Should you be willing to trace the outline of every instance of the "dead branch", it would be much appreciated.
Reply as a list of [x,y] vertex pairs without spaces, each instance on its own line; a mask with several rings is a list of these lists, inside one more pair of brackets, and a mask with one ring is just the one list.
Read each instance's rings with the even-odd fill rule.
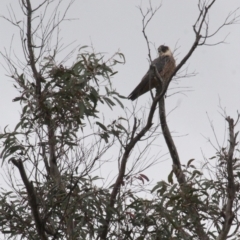
[[[158,103],[164,96],[173,77],[181,68],[187,61],[191,56],[199,44],[201,37],[201,32],[205,19],[210,8],[216,0],[214,0],[205,8],[204,12],[201,12],[198,18],[197,22],[201,20],[200,24],[198,28],[194,24],[195,40],[192,46],[187,54],[177,66],[171,77],[165,82],[162,88],[160,93],[154,98],[149,112],[148,119],[146,124],[140,132],[126,145],[125,150],[121,162],[120,170],[112,191],[111,196],[109,203],[109,208],[113,208],[116,198],[121,186],[125,172],[126,167],[126,163],[130,153],[136,144],[152,126],[152,121],[155,110]],[[102,231],[100,235],[99,234],[100,239],[105,240],[107,236],[110,222],[112,215],[112,211],[107,209],[107,214],[105,223]],[[200,225],[199,233],[202,237],[203,240],[208,239],[208,238]],[[176,152],[175,155],[175,160],[180,158],[176,158]],[[177,165],[180,166],[180,160]],[[150,45],[147,39],[148,46]],[[181,175],[181,181],[183,180]],[[150,51],[149,54],[150,56]]]
[[146,33],[146,29],[149,23],[159,9],[161,8],[162,4],[161,4],[157,7],[154,9],[153,8],[150,0],[149,3],[150,7],[148,8],[146,13],[144,13],[141,7],[138,7],[141,13],[142,17],[142,32],[146,41],[148,50],[148,55],[150,62],[152,62],[151,55],[150,45],[149,42],[150,44],[148,37]]
[[[150,109],[146,125],[142,128],[142,129],[137,135],[133,136],[132,140],[128,143],[126,145],[123,156],[121,160],[120,169],[112,191],[108,207],[111,210],[107,210],[107,214],[104,226],[102,231],[98,238],[102,239],[102,240],[107,238],[108,230],[112,214],[111,208],[113,208],[116,200],[117,195],[120,190],[121,186],[123,182],[123,178],[125,173],[127,160],[129,156],[130,153],[136,144],[145,134],[151,127],[153,123],[152,122],[157,103],[159,103],[155,100],[159,98],[155,98]],[[135,131],[134,128],[133,131]]]
[[222,240],[226,239],[232,225],[233,220],[235,216],[235,215],[233,211],[233,205],[235,198],[236,190],[235,181],[234,183],[233,163],[233,155],[235,147],[237,143],[236,139],[237,139],[238,132],[234,134],[234,128],[235,124],[233,119],[227,116],[226,121],[228,122],[229,130],[229,142],[230,144],[227,156],[227,200],[226,205],[224,208],[224,222],[220,233],[218,237],[217,236],[217,240]]
[[162,132],[166,143],[170,154],[172,159],[173,164],[173,168],[176,176],[180,185],[186,183],[185,177],[183,172],[182,171],[180,159],[175,145],[170,132],[166,119],[165,106],[165,102],[163,97],[159,102],[159,114],[161,125]]
[[35,81],[36,81],[36,87],[35,92],[40,98],[41,92],[41,83],[43,80],[43,78],[39,72],[37,71],[35,58],[33,48],[34,44],[32,40],[32,15],[33,11],[32,9],[30,0],[26,0],[26,4],[25,6],[24,0],[22,2],[26,9],[27,13],[27,44],[29,63],[31,67]]
[[23,164],[21,160],[16,160],[15,158],[11,158],[10,160],[18,169],[21,176],[23,182],[26,188],[28,196],[29,202],[34,219],[39,236],[42,240],[46,240],[48,239],[46,235],[45,234],[44,222],[42,220],[38,211],[38,206],[34,188],[32,183],[30,183],[26,174]]
[[166,119],[165,107],[165,103],[164,98],[163,98],[159,100],[159,113],[162,131],[164,138],[171,156],[173,164],[173,169],[174,173],[183,192],[183,197],[189,206],[189,208],[188,217],[194,222],[195,230],[196,228],[196,233],[201,240],[205,240],[209,239],[201,223],[201,218],[200,220],[199,215],[196,209],[193,205],[189,200],[185,198],[185,194],[184,194],[187,188],[192,187],[187,184],[186,179],[181,167],[181,164],[177,149],[172,138]]

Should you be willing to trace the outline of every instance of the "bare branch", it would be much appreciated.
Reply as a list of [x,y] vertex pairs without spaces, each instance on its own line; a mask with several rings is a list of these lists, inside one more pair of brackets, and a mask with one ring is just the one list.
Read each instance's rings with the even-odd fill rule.
[[[200,240],[205,240],[209,239],[201,223],[201,220],[197,211],[191,202],[191,199],[190,201],[184,197],[185,196],[184,191],[185,193],[186,189],[190,187],[186,181],[186,179],[181,167],[181,164],[177,149],[175,145],[170,132],[168,126],[166,119],[165,108],[164,98],[163,98],[159,100],[159,113],[163,135],[169,151],[172,159],[173,165],[173,170],[183,192],[183,199],[186,201],[189,206],[189,209],[188,216],[194,223],[195,228],[198,236]],[[159,92],[162,89],[158,89]]]
[[233,163],[233,155],[236,144],[236,140],[238,133],[234,133],[234,121],[232,118],[228,117],[226,119],[227,123],[228,121],[229,131],[229,142],[230,144],[227,156],[227,201],[225,206],[223,210],[224,218],[224,222],[220,233],[218,237],[217,236],[217,240],[223,240],[227,238],[229,232],[232,225],[232,222],[235,216],[234,212],[233,211],[233,203],[235,199],[236,190],[235,181],[234,183]]
[[[149,41],[148,37],[146,33],[146,29],[149,23],[159,9],[160,9],[162,5],[161,3],[158,7],[157,6],[154,10],[151,3],[151,0],[149,2],[149,6],[151,6],[147,9],[146,13],[144,13],[141,7],[138,7],[139,11],[140,10],[142,17],[142,32],[146,41],[148,50],[148,56],[151,64],[152,60],[151,57],[151,53]],[[150,15],[148,18],[149,13]]]
[[17,167],[19,171],[23,182],[26,188],[28,194],[29,202],[36,226],[39,236],[42,240],[46,240],[48,239],[45,234],[44,224],[41,219],[38,210],[37,198],[36,197],[34,188],[32,183],[30,183],[27,176],[22,162],[19,158],[19,160],[12,158],[9,160]]
[[33,48],[34,45],[32,41],[32,15],[33,11],[32,9],[30,0],[26,0],[26,4],[25,5],[24,0],[22,0],[23,5],[26,7],[27,15],[27,41],[28,51],[29,63],[33,72],[33,75],[36,82],[36,94],[37,94],[39,98],[41,94],[41,83],[43,80],[43,79],[40,73],[37,71],[35,58]]

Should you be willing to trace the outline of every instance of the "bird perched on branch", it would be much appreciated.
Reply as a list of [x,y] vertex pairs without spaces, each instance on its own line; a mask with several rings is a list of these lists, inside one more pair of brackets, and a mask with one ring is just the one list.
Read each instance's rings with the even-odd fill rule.
[[[174,71],[176,66],[175,64],[175,60],[171,51],[168,46],[161,45],[158,49],[159,57],[154,60],[153,61],[151,65],[155,65],[160,76],[163,81],[167,80],[172,74]],[[136,99],[140,96],[152,89],[158,86],[159,84],[157,77],[152,74],[151,74],[150,70],[149,70],[142,79],[141,81],[128,97],[128,99],[131,99],[132,101]]]

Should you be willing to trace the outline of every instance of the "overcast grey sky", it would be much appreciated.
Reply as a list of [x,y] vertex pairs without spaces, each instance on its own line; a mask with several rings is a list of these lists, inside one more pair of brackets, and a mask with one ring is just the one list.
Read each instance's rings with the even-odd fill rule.
[[[215,151],[203,136],[210,137],[214,142],[214,138],[207,116],[207,112],[215,127],[219,140],[223,139],[225,123],[219,112],[219,100],[229,115],[236,118],[240,100],[240,25],[225,26],[209,43],[216,43],[223,40],[228,33],[229,35],[226,40],[227,44],[223,44],[212,47],[202,46],[197,49],[187,63],[189,73],[196,72],[196,76],[181,79],[176,83],[171,84],[170,88],[187,87],[193,91],[182,94],[176,94],[166,99],[168,113],[175,107],[177,108],[167,116],[170,129],[176,137],[175,140],[183,163],[192,158],[202,160],[201,149],[208,158],[214,155]],[[111,55],[119,49],[126,56],[126,64],[116,68],[120,72],[114,76],[113,83],[116,89],[123,95],[127,96],[139,82],[148,69],[147,50],[146,42],[142,34],[142,19],[139,9],[135,6],[141,6],[145,12],[149,1],[109,0],[76,0],[68,12],[68,16],[77,20],[63,23],[61,29],[62,43],[67,44],[75,40],[77,45],[93,45],[97,52],[105,52]],[[166,0],[162,2],[162,6],[148,26],[146,32],[150,41],[154,43],[157,47],[162,44],[166,44],[172,49],[178,46],[176,53],[178,64],[190,48],[194,40],[194,35],[192,27],[198,15],[197,1],[175,0]],[[19,108],[18,103],[12,103],[12,99],[17,96],[12,80],[6,76],[7,72],[1,66],[0,71],[1,86],[0,91],[1,102],[0,107],[1,116],[0,125],[2,130],[7,124],[12,128],[19,118]],[[216,30],[224,21],[229,12],[234,10],[240,6],[239,1],[231,0],[217,0],[210,12],[210,31]],[[1,34],[0,51],[9,50],[12,37],[14,35],[12,48],[18,56],[21,56],[21,46],[17,29],[3,19],[0,19],[0,30]],[[17,0],[0,0],[0,15],[8,16],[7,7],[11,4],[19,20],[23,18]],[[168,174],[171,168],[170,160],[160,164],[158,170],[150,169],[151,174],[150,178],[160,180]],[[137,109],[146,104],[150,99],[150,94],[146,94],[137,101]],[[107,112],[105,118],[113,119],[124,114],[119,111]],[[157,145],[162,146],[162,155],[166,152],[163,139],[160,135]],[[125,107],[131,108],[131,101],[124,100]],[[156,52],[152,46],[152,58],[156,57]],[[159,1],[152,1],[152,6],[157,6]],[[176,93],[181,89],[175,89]],[[155,117],[155,122],[159,121]]]

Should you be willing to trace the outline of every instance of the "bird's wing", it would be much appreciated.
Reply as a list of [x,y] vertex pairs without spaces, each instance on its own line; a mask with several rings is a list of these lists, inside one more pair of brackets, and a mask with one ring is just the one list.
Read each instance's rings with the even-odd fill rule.
[[[155,79],[150,76],[150,71],[148,71],[137,86],[130,94],[128,97],[128,99],[134,100],[151,89],[157,86],[157,81],[153,80]],[[153,60],[152,65],[154,65],[156,66],[159,73],[161,73],[168,59],[168,56],[163,56],[165,57],[160,57]]]
[[162,56],[164,57],[159,57],[154,60],[153,59],[152,65],[155,65],[156,66],[159,73],[160,75],[161,73],[164,68],[166,64],[169,60],[169,56]]
[[128,99],[131,99],[132,101],[139,97],[141,95],[147,92],[148,90],[149,92],[149,83],[150,85],[149,79],[149,75],[147,72],[144,77],[143,77],[141,81],[137,86],[130,94],[128,97]]

